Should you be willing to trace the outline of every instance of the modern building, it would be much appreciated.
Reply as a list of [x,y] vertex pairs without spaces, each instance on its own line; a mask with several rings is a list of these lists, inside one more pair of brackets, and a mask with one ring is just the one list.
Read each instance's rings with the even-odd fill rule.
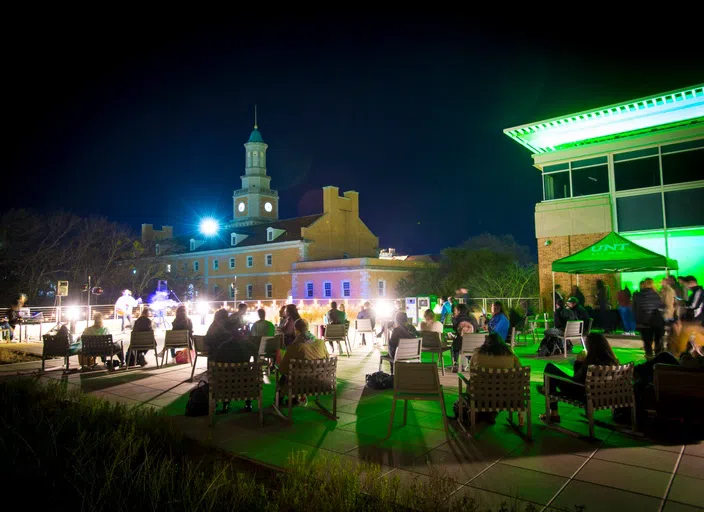
[[[535,206],[535,225],[538,250],[541,295],[546,308],[550,309],[552,280],[551,265],[554,260],[573,254],[599,240],[613,230],[637,244],[679,261],[679,275],[691,274],[704,281],[704,85],[687,88],[507,129],[504,133],[530,150],[535,168],[540,172],[544,199]],[[595,279],[603,279],[613,287],[629,286],[632,291],[645,276],[641,273],[624,273],[620,275],[581,275],[556,274],[555,280],[568,294],[571,285],[578,284],[585,294],[587,304],[594,302]]]
[[379,241],[361,219],[359,213],[359,194],[355,191],[347,191],[340,196],[338,187],[323,186],[323,211],[319,214],[279,220],[279,193],[271,188],[271,178],[267,173],[266,152],[268,148],[256,124],[245,147],[245,174],[241,178],[241,187],[233,193],[233,218],[214,236],[208,237],[198,234],[174,237],[172,226],[163,226],[161,230],[155,230],[152,224],[142,224],[142,240],[156,245],[156,251],[169,239],[170,253],[161,257],[168,261],[167,268],[188,271],[201,285],[201,292],[208,300],[252,300],[355,299],[394,298],[397,282],[412,270],[429,263],[429,258],[380,258]]

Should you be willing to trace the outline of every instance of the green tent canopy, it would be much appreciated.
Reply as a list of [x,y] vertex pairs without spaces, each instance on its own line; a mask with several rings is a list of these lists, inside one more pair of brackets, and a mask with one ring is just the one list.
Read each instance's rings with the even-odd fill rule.
[[573,274],[600,274],[604,273],[669,270],[678,270],[678,262],[636,244],[614,232],[611,232],[598,242],[570,256],[552,262],[552,271]]

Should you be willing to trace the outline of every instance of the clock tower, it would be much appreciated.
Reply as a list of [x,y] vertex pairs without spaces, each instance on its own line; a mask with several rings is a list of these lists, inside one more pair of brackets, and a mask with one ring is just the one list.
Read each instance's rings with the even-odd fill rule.
[[233,226],[247,226],[262,223],[273,220],[278,220],[278,192],[270,188],[271,177],[267,176],[266,161],[266,151],[268,146],[263,140],[258,128],[255,108],[255,124],[248,141],[244,145],[246,153],[245,175],[241,176],[242,188],[233,192]]

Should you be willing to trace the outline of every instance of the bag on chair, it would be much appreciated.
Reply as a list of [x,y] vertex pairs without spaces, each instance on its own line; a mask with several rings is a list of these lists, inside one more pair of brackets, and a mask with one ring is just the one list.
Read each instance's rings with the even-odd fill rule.
[[195,359],[195,352],[190,350],[190,361],[189,358],[189,349],[185,348],[176,352],[175,359],[176,364],[185,364],[189,363]]

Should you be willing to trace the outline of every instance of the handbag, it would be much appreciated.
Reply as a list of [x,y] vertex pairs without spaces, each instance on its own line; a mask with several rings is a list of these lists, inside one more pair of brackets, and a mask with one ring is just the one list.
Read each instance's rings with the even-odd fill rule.
[[191,350],[190,353],[190,361],[189,358],[189,349],[185,348],[176,352],[175,357],[175,362],[178,364],[184,364],[189,363],[195,359],[195,351]]

